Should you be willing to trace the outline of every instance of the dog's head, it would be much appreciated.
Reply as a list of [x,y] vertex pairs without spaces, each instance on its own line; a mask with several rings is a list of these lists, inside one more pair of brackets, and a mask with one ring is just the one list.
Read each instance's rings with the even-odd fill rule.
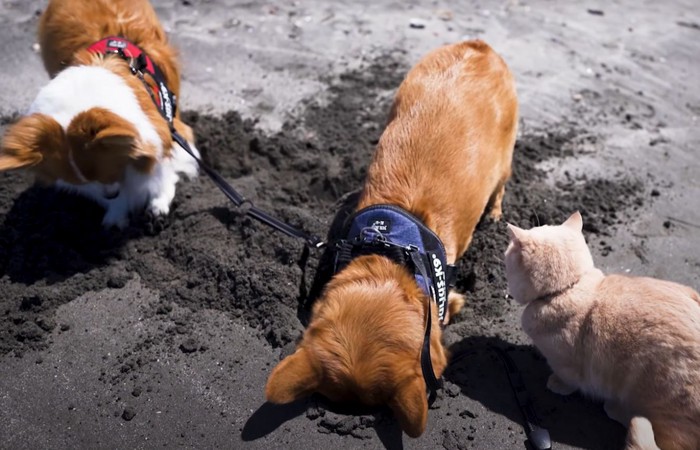
[[30,168],[36,173],[39,180],[50,183],[60,180],[76,185],[94,182],[112,186],[122,181],[128,166],[145,173],[150,172],[156,163],[163,146],[160,132],[149,115],[143,112],[138,95],[147,95],[142,86],[133,86],[128,79],[103,67],[81,66],[67,68],[41,90],[28,114],[10,127],[5,134],[0,152],[0,170]]
[[[275,403],[288,403],[317,392],[333,401],[369,405],[388,405],[397,417],[402,428],[410,437],[422,435],[426,425],[428,407],[425,382],[421,371],[420,358],[424,334],[425,317],[427,301],[424,294],[408,271],[385,258],[377,256],[364,256],[354,260],[332,280],[314,308],[312,320],[296,352],[282,361],[273,371],[267,383],[266,394],[268,401]],[[431,354],[433,366],[438,377],[443,371],[447,362],[445,351],[441,344],[439,327],[435,327],[431,336]]]
[[40,113],[35,113],[24,117],[8,129],[3,139],[0,157],[0,170],[14,169],[28,167],[35,172],[39,180],[48,183],[53,183],[59,179],[76,185],[91,182],[97,182],[108,185],[120,182],[128,166],[132,166],[141,171],[149,171],[156,161],[154,149],[150,149],[141,142],[134,127],[121,117],[103,108],[94,108],[80,113],[71,120],[67,130],[63,129],[59,123],[51,117]]

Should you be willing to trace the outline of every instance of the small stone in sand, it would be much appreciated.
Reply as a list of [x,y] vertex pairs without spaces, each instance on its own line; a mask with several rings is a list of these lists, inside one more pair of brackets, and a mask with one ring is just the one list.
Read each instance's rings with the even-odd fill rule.
[[130,421],[134,418],[136,414],[135,410],[131,407],[127,406],[124,410],[121,417],[125,420]]
[[418,29],[422,29],[426,27],[426,24],[424,20],[417,18],[413,18],[409,20],[409,25],[411,28]]
[[192,338],[190,338],[186,340],[180,345],[180,350],[184,353],[192,353],[197,351],[199,347],[198,343]]
[[453,15],[452,11],[446,9],[442,9],[437,11],[437,17],[442,20],[444,21],[448,21],[452,20],[454,16]]

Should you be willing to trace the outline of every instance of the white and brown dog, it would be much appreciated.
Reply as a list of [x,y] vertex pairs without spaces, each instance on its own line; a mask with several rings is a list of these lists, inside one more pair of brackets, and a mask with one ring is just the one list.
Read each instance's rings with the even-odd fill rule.
[[[517,127],[518,107],[513,78],[504,61],[482,41],[469,41],[440,48],[429,54],[410,71],[398,90],[387,126],[378,144],[350,230],[391,237],[401,226],[417,239],[440,240],[447,264],[453,264],[467,249],[479,219],[490,206],[491,218],[500,219],[504,187],[511,174],[511,163]],[[445,303],[426,301],[427,296],[445,295],[444,263],[431,252],[427,260],[436,263],[432,287],[426,287],[426,270],[419,276],[406,264],[370,248],[370,254],[358,252],[338,271],[314,306],[311,321],[295,353],[282,361],[271,373],[266,388],[266,398],[272,403],[288,403],[317,391],[334,401],[358,401],[367,405],[387,405],[392,409],[404,431],[412,437],[422,434],[427,422],[426,373],[423,355],[428,354],[435,377],[440,377],[447,364],[447,353],[442,344],[440,327],[432,327],[432,332],[426,333],[426,313],[435,325],[441,319],[449,321],[449,314],[441,310]],[[464,299],[454,293],[443,300],[449,303],[446,309],[453,315],[462,307]],[[404,230],[399,230],[397,239],[405,239]],[[417,244],[409,240],[399,244]]]
[[51,0],[40,20],[38,33],[44,65],[52,80],[41,90],[25,116],[6,131],[0,153],[0,170],[30,168],[40,181],[84,195],[106,208],[103,225],[123,227],[128,223],[130,213],[145,209],[155,216],[168,214],[180,173],[191,177],[197,174],[197,162],[174,142],[171,135],[170,124],[189,142],[195,154],[193,131],[179,119],[175,103],[180,87],[179,71],[175,50],[168,44],[166,35],[151,5],[145,0]]

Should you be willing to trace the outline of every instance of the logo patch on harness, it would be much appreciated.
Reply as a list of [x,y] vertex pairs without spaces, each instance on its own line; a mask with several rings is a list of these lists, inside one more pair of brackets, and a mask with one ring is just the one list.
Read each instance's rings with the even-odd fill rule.
[[376,230],[381,233],[390,233],[391,231],[391,220],[387,219],[375,219],[371,224],[370,226]]
[[165,116],[169,123],[173,121],[173,105],[171,104],[171,100],[168,89],[165,84],[161,81],[159,82],[160,88],[160,96],[162,103],[162,108]]
[[429,253],[432,261],[436,292],[438,311],[441,320],[445,317],[447,302],[447,291],[448,289],[446,277],[442,262],[438,256],[434,253]]
[[108,40],[106,46],[110,48],[114,48],[123,49],[127,48],[128,44],[127,42],[118,40]]

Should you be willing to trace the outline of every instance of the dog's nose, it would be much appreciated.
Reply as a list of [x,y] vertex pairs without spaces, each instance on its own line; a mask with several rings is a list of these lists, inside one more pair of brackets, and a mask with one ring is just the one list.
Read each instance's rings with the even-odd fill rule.
[[114,183],[109,185],[105,185],[103,189],[103,196],[107,199],[112,199],[118,196],[120,191],[120,187],[119,183]]

